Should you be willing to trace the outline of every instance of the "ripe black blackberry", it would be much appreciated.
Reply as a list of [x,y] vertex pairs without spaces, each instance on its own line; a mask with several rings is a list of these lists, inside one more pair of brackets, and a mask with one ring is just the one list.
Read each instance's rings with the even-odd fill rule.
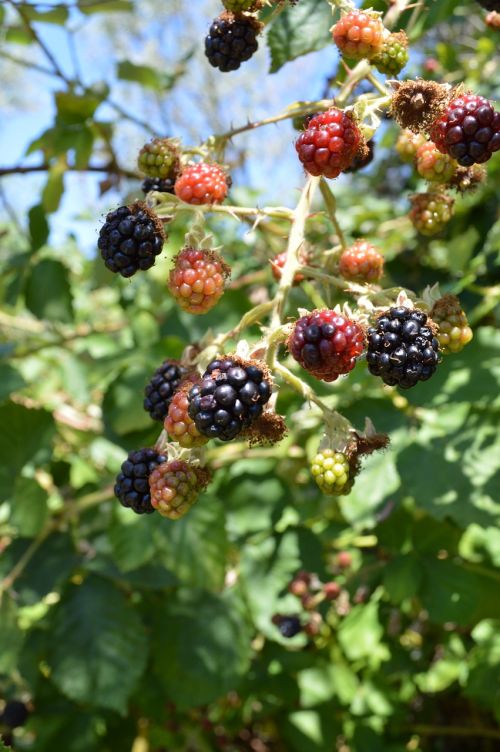
[[282,615],[278,614],[273,617],[273,623],[275,623],[283,637],[288,638],[292,638],[302,631],[302,626],[299,617],[295,615]]
[[263,369],[251,363],[247,363],[234,358],[223,358],[212,361],[208,366],[200,383],[193,386],[188,395],[189,406],[188,411],[189,415],[202,435],[224,441],[230,441],[261,416],[264,406],[270,398],[272,389],[270,381],[266,377]]
[[145,270],[150,268],[154,265],[157,255],[161,252],[165,238],[165,234],[161,220],[142,202],[138,201],[130,206],[122,206],[107,215],[105,224],[101,228],[98,241],[98,247],[107,268],[114,273],[118,273],[125,277],[130,277],[139,270]]
[[218,68],[222,73],[238,69],[243,62],[251,58],[258,48],[257,37],[261,28],[259,22],[253,18],[228,12],[224,12],[213,21],[205,41],[205,54],[212,66]]
[[141,187],[144,194],[146,194],[151,191],[154,191],[174,194],[175,177],[161,178],[154,178],[148,177],[143,180]]
[[114,491],[115,495],[123,506],[131,509],[138,514],[149,514],[155,511],[151,503],[151,499],[149,483],[149,476],[157,467],[167,461],[167,456],[159,453],[153,448],[144,448],[129,453],[127,458],[121,467],[121,472],[117,475]]
[[9,700],[6,704],[0,718],[0,723],[12,729],[21,727],[25,724],[29,714],[29,710],[24,702],[17,700]]
[[163,422],[167,414],[170,403],[186,372],[176,361],[166,360],[162,364],[155,372],[144,391],[145,396],[143,405],[145,410],[150,414],[153,419],[158,421]]
[[377,319],[376,326],[368,329],[368,340],[367,361],[369,370],[373,375],[380,376],[386,384],[406,389],[415,386],[418,381],[425,381],[434,374],[439,360],[439,343],[425,313],[418,309],[414,310],[401,306],[392,308]]

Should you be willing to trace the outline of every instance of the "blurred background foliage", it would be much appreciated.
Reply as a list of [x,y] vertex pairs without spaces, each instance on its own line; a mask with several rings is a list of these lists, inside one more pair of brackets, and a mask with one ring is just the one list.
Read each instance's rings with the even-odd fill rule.
[[[215,482],[186,518],[174,523],[154,515],[140,519],[114,502],[111,484],[128,450],[153,444],[159,431],[142,407],[142,391],[154,368],[208,331],[227,331],[254,304],[273,295],[275,286],[267,260],[285,247],[287,226],[277,221],[256,231],[230,219],[210,218],[209,224],[233,269],[231,285],[214,311],[196,319],[178,311],[164,288],[171,258],[182,246],[187,227],[178,218],[169,228],[167,251],[152,270],[129,281],[113,278],[95,254],[95,239],[104,211],[141,193],[134,155],[151,134],[180,135],[189,145],[246,120],[273,115],[293,101],[332,96],[344,73],[329,39],[330,10],[324,0],[302,0],[275,19],[256,58],[236,74],[222,75],[208,67],[201,52],[204,33],[219,4],[79,0],[76,4],[3,2],[0,7],[5,146],[1,154],[0,471],[0,700],[23,700],[30,710],[28,723],[14,732],[3,726],[4,741],[18,750],[81,752],[138,752],[228,750],[338,752],[491,752],[499,747],[500,576],[499,351],[500,157],[488,163],[488,182],[472,195],[457,198],[455,215],[443,235],[429,239],[416,235],[407,217],[409,194],[424,187],[393,150],[398,128],[385,119],[375,137],[375,160],[366,170],[333,183],[341,225],[348,238],[366,237],[379,245],[387,260],[387,286],[402,285],[419,292],[429,283],[459,295],[476,334],[464,352],[448,356],[432,380],[403,395],[382,387],[360,364],[346,380],[314,387],[360,430],[367,416],[392,438],[389,450],[368,460],[350,495],[335,505],[322,499],[306,468],[321,435],[320,416],[285,386],[277,402],[290,433],[277,447],[249,449],[242,443],[208,449]],[[498,93],[500,75],[494,61],[500,33],[485,26],[483,9],[471,0],[426,1],[402,13],[401,25],[410,31],[413,52],[406,74],[464,85],[489,98]],[[234,139],[226,155],[233,175],[232,203],[295,203],[302,178],[294,156],[292,127],[287,121]],[[274,613],[300,613],[300,604],[286,589],[295,572],[305,569],[343,586],[342,602],[321,610],[325,621],[318,637],[283,639],[271,620]],[[333,240],[328,220],[320,213],[307,226],[311,247],[326,248]],[[312,305],[303,289],[295,289],[290,310]],[[353,566],[339,570],[336,556],[348,550]]]

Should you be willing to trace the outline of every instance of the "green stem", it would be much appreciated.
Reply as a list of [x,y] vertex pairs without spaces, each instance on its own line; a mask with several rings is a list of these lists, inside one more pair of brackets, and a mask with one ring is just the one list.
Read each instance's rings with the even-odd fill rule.
[[329,217],[335,229],[339,242],[343,249],[347,247],[346,240],[337,218],[336,213],[337,207],[336,200],[332,192],[325,179],[322,177],[319,184],[320,190],[326,205]]

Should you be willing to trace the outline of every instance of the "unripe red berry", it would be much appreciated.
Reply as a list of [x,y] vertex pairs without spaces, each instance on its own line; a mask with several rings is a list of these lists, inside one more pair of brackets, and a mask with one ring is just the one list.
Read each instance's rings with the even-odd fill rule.
[[188,382],[184,388],[180,388],[175,394],[170,403],[167,415],[164,422],[164,427],[171,439],[178,442],[181,447],[188,448],[193,448],[201,446],[207,443],[209,439],[201,434],[197,429],[195,424],[188,413],[189,404],[187,393],[191,387],[192,382]]
[[446,194],[435,192],[416,194],[411,197],[412,207],[409,213],[409,216],[415,228],[423,235],[430,236],[441,232],[452,217],[454,200]]
[[197,500],[200,492],[205,488],[209,480],[209,475],[206,470],[184,460],[171,460],[157,467],[149,477],[149,484],[151,492],[151,505],[163,516],[176,520],[185,515]]
[[417,172],[425,179],[430,182],[446,183],[453,177],[458,165],[449,155],[441,153],[432,141],[428,141],[420,146],[417,150],[415,157],[415,161]]
[[336,561],[337,566],[342,569],[346,569],[351,567],[352,563],[352,555],[347,551],[342,551],[337,554]]
[[312,117],[305,131],[300,135],[295,144],[299,159],[308,173],[314,176],[322,175],[328,178],[334,178],[351,165],[359,149],[362,139],[362,135],[354,119],[338,108],[332,107],[327,111]]
[[403,129],[400,133],[396,142],[395,147],[402,161],[409,163],[413,162],[416,156],[417,151],[420,146],[426,143],[426,138],[423,134],[415,133],[408,129]]
[[339,273],[345,279],[350,281],[365,282],[374,282],[379,280],[383,274],[384,262],[383,256],[367,241],[362,239],[357,241],[351,246],[343,251],[339,259]]
[[176,196],[183,201],[189,204],[199,205],[206,204],[215,204],[222,203],[227,196],[228,188],[228,183],[226,175],[222,168],[215,164],[201,163],[186,166],[176,181],[174,188]]
[[379,52],[383,44],[384,32],[384,27],[378,13],[354,10],[342,16],[332,29],[333,40],[344,56],[356,60],[364,58],[370,59]]
[[193,314],[204,314],[216,304],[224,292],[224,283],[231,270],[216,251],[188,248],[184,248],[175,259],[175,265],[170,274],[168,286],[170,291],[182,309]]
[[341,590],[341,586],[335,581],[330,581],[332,582],[324,583],[323,590],[327,600],[335,600],[340,594]]

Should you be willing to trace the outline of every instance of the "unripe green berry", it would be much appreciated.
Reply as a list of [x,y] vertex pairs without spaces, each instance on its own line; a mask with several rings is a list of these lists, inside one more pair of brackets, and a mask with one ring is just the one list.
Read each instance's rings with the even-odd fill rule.
[[398,75],[407,63],[409,58],[408,49],[408,40],[405,33],[402,31],[397,33],[388,34],[384,40],[381,50],[372,58],[372,62],[380,73],[388,75]]
[[446,183],[452,178],[458,166],[455,160],[448,155],[440,152],[431,140],[421,145],[417,150],[415,160],[417,171],[421,177],[431,182]]
[[147,176],[153,178],[175,178],[179,170],[179,143],[176,139],[162,138],[156,138],[143,146],[138,155],[138,169]]
[[453,199],[444,193],[428,193],[416,194],[411,198],[412,206],[409,216],[413,224],[417,231],[424,235],[429,236],[436,234],[442,231],[450,219],[453,213]]
[[346,455],[340,452],[336,452],[331,449],[324,449],[316,454],[312,460],[310,465],[311,471],[316,483],[322,492],[326,495],[340,495],[346,492],[349,487],[348,483],[350,470],[348,461]]

